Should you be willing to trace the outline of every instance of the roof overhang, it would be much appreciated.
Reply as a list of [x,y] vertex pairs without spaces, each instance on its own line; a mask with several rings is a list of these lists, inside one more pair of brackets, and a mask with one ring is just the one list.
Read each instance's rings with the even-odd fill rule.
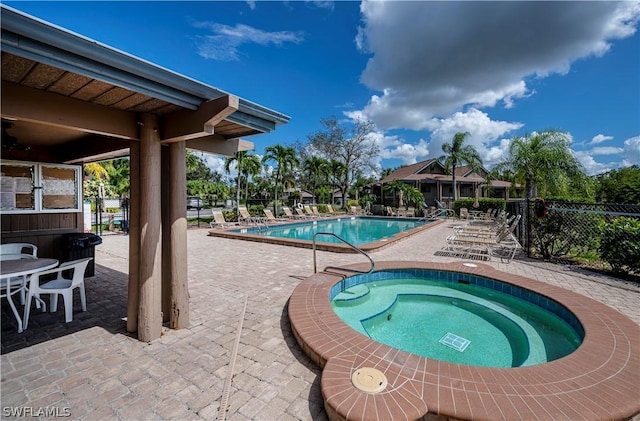
[[[238,138],[269,132],[290,120],[288,116],[197,81],[1,4],[2,110],[3,125],[10,126],[10,137],[17,138],[22,147],[40,151],[45,155],[66,162],[83,162],[128,154],[128,142],[138,138],[139,115],[143,113],[156,114],[161,120],[161,138],[164,143],[184,140],[189,142],[188,147],[205,151],[222,150],[228,153],[229,146],[219,147],[222,141],[236,140],[233,144],[247,148],[249,143]],[[3,134],[3,156],[14,152],[6,147]]]

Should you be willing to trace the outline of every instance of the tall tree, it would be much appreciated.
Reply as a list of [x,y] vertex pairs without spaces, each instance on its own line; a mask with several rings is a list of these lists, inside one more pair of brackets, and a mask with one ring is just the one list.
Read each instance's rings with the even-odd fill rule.
[[329,163],[325,159],[315,156],[310,156],[305,159],[302,165],[302,169],[309,185],[311,186],[314,203],[317,203],[317,198],[316,191],[319,185],[323,184],[323,180],[325,180],[328,173],[328,167]]
[[246,154],[242,160],[242,172],[244,176],[245,180],[245,203],[249,202],[248,201],[249,191],[249,176],[254,177],[260,174],[262,170],[262,164],[260,160],[257,155],[253,154]]
[[243,175],[245,179],[245,204],[248,199],[248,176],[251,175],[253,176],[259,174],[262,168],[259,158],[255,155],[251,154],[250,151],[238,151],[231,157],[226,158],[224,167],[227,174],[230,174],[232,164],[235,163],[237,172],[236,187],[236,200],[239,206],[240,202],[241,179]]
[[569,146],[569,138],[567,134],[553,130],[543,132],[535,134],[529,137],[517,137],[512,140],[509,147],[507,159],[496,165],[494,171],[511,171],[516,182],[524,182],[526,197],[530,199],[536,197],[541,189],[544,193],[555,194],[563,190],[561,183],[566,183],[568,178],[578,178],[584,176],[584,169],[572,152]]
[[345,176],[340,179],[339,187],[341,191],[344,205],[347,193],[359,174],[378,173],[377,160],[379,153],[379,147],[372,139],[370,135],[374,129],[374,125],[369,122],[358,120],[354,121],[352,125],[348,126],[341,124],[335,116],[330,118],[321,120],[324,129],[308,136],[309,147],[327,159],[340,162],[346,166]]
[[[337,160],[330,160],[328,166],[328,171],[330,176],[331,188],[331,199],[332,205],[335,205],[334,194],[336,187],[344,184],[342,180],[344,180],[347,176],[347,168],[345,164]],[[346,204],[343,200],[343,205],[347,205]]]
[[452,178],[454,197],[454,201],[458,199],[458,190],[456,182],[456,169],[466,163],[474,170],[477,170],[482,167],[482,161],[478,153],[473,146],[464,144],[466,139],[470,134],[467,132],[459,132],[454,135],[451,143],[443,143],[442,148],[444,154],[438,158],[438,161],[442,163],[447,171],[452,174]]
[[108,172],[100,162],[95,162],[93,163],[88,163],[84,165],[84,170],[85,174],[92,177],[96,179],[107,179],[109,176]]
[[275,172],[274,201],[274,213],[278,216],[277,205],[277,199],[278,201],[277,193],[280,179],[282,175],[292,172],[293,169],[299,165],[299,161],[294,148],[283,146],[279,144],[275,144],[265,148],[265,154],[262,159],[263,165],[270,161],[274,161],[276,165]]
[[213,175],[211,170],[206,163],[204,159],[191,150],[186,150],[186,165],[187,169],[186,178],[188,180],[192,180],[213,181]]
[[108,182],[112,187],[114,192],[120,197],[124,197],[129,193],[130,187],[130,163],[128,158],[119,158],[103,162],[103,165],[109,176],[108,178]]
[[635,204],[640,205],[640,166],[634,165],[629,167],[612,170],[597,176],[596,199],[601,202]]

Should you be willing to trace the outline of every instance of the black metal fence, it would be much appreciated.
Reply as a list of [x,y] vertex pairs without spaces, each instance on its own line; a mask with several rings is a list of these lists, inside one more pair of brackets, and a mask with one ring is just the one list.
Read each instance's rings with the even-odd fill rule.
[[618,218],[628,218],[640,221],[640,206],[629,204],[613,204],[555,201],[538,202],[523,200],[516,200],[507,202],[507,211],[511,214],[522,215],[519,225],[514,232],[529,257],[571,263],[584,263],[605,268],[613,260],[607,257],[607,247],[622,247],[621,254],[627,253],[629,248],[640,247],[640,240],[637,229],[619,230],[614,243],[608,242],[607,238],[610,234],[610,228]]
[[128,198],[101,198],[98,196],[90,198],[86,198],[86,201],[90,203],[91,217],[90,221],[91,227],[91,231],[99,235],[103,235],[104,231],[120,231],[128,234],[130,213]]

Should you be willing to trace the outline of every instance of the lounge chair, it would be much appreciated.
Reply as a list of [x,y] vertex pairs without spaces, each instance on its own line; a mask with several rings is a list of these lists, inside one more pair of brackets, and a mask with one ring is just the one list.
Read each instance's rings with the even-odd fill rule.
[[508,228],[513,222],[516,216],[510,216],[507,220],[501,219],[485,224],[481,225],[470,223],[466,225],[454,226],[453,228],[456,235],[469,236],[497,236],[497,235],[501,229]]
[[262,210],[265,215],[267,221],[274,222],[285,222],[289,219],[287,218],[279,218],[275,217],[271,210],[266,208]]
[[350,211],[349,213],[355,215],[365,215],[364,211],[359,207],[357,206],[351,206],[349,207]]
[[456,215],[455,211],[453,209],[446,206],[442,203],[440,201],[436,200],[438,216],[443,217],[449,218],[450,217],[455,217]]
[[319,217],[325,217],[332,216],[332,214],[330,213],[320,213],[318,207],[318,206],[313,205],[315,206],[311,206],[311,208],[314,214],[315,215]]
[[222,211],[218,209],[211,209],[213,217],[213,219],[210,223],[210,226],[212,229],[217,228],[225,228],[225,227],[237,225],[237,223],[235,222],[227,222]]
[[336,210],[336,208],[335,210],[331,204],[327,204],[329,205],[326,205],[329,213],[333,215],[343,214],[342,213],[344,212],[340,209]]
[[238,222],[243,222],[247,224],[254,222],[254,219],[248,211],[246,207],[238,207]]
[[482,233],[478,232],[472,233],[460,233],[449,236],[446,240],[445,250],[449,252],[460,254],[465,257],[489,257],[499,251],[507,249],[508,262],[513,258],[517,250],[521,248],[519,243],[513,233],[521,218],[521,214],[511,220],[511,223],[502,227],[496,232],[487,231]]
[[415,217],[416,213],[415,212],[415,208],[413,207],[408,207],[406,211],[406,216],[409,217]]
[[303,215],[301,216],[298,214],[293,214],[293,213],[290,208],[286,206],[282,206],[282,209],[286,217],[290,218],[291,219],[305,219],[307,218]]
[[397,213],[389,206],[387,206],[386,209],[387,216],[397,216]]
[[314,218],[319,217],[319,215],[316,215],[308,204],[303,206],[304,212],[307,216],[307,217]]
[[295,207],[294,209],[299,220],[300,219],[309,219],[313,217],[313,215],[310,215],[304,212],[301,208]]

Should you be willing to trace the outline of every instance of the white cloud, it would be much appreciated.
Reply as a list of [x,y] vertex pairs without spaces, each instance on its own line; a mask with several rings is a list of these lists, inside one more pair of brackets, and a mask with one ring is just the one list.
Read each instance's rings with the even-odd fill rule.
[[253,0],[247,0],[246,2],[251,10],[255,10],[256,4],[257,3]]
[[623,149],[622,153],[623,157],[623,165],[626,166],[636,165],[640,165],[640,135],[632,138],[625,140]]
[[602,163],[597,162],[591,154],[587,151],[579,151],[574,153],[578,160],[584,167],[587,174],[592,175],[603,173],[609,171],[618,167],[619,163],[616,162]]
[[500,152],[499,148],[503,148],[505,145],[504,137],[512,131],[520,129],[523,125],[520,123],[491,120],[487,114],[472,107],[469,111],[454,113],[451,117],[439,120],[439,127],[432,131],[429,147],[433,152],[433,157],[437,157],[442,155],[442,145],[445,143],[450,143],[456,133],[461,132],[468,132],[469,134],[465,143],[474,147],[480,155],[483,161],[485,167],[490,168],[496,163],[504,158]]
[[601,143],[606,141],[613,140],[613,138],[612,136],[608,136],[601,134],[597,134],[599,135],[594,136],[589,144],[593,145]]
[[[227,175],[224,167],[225,165],[225,158],[220,156],[206,153],[202,153],[198,151],[195,151],[204,161],[209,168],[214,172],[219,172],[220,174]],[[235,164],[232,164],[232,175],[236,176],[235,175]]]
[[270,45],[281,46],[285,43],[293,43],[298,44],[303,41],[304,37],[301,32],[282,31],[272,32],[263,31],[247,25],[239,24],[232,26],[225,25],[213,22],[203,21],[191,21],[192,27],[210,30],[214,35],[197,36],[197,40],[198,54],[204,58],[222,61],[235,61],[239,60],[239,48],[244,44],[258,44],[264,46]]
[[[592,175],[605,172],[613,169],[635,165],[640,165],[640,135],[629,139],[625,140],[622,148],[614,147],[595,147],[589,150],[583,151],[575,151],[575,155],[585,168],[587,173]],[[622,161],[618,160],[603,163],[596,161],[596,157],[601,156],[607,156],[612,154],[617,158],[622,157]]]
[[314,1],[310,1],[309,3],[318,8],[327,9],[333,11],[335,7],[335,2],[333,1],[321,1],[318,0]]
[[363,23],[355,40],[359,50],[372,54],[361,77],[362,82],[370,88],[379,91],[360,112],[382,129],[401,128],[416,130],[433,130],[438,125],[434,118],[445,117],[467,105],[473,105],[477,108],[495,106],[500,103],[506,108],[513,107],[518,99],[532,94],[526,84],[526,79],[534,76],[543,77],[556,73],[565,74],[575,60],[593,55],[598,56],[608,52],[611,40],[631,36],[640,14],[640,2],[389,2],[364,0],[361,5]]
[[425,159],[429,153],[428,142],[421,138],[417,144],[403,143],[391,149],[384,150],[382,154],[381,153],[382,158],[390,158],[402,160],[402,164],[409,165]]
[[623,150],[622,148],[614,147],[595,147],[591,149],[590,153],[593,155],[611,155],[620,154]]

